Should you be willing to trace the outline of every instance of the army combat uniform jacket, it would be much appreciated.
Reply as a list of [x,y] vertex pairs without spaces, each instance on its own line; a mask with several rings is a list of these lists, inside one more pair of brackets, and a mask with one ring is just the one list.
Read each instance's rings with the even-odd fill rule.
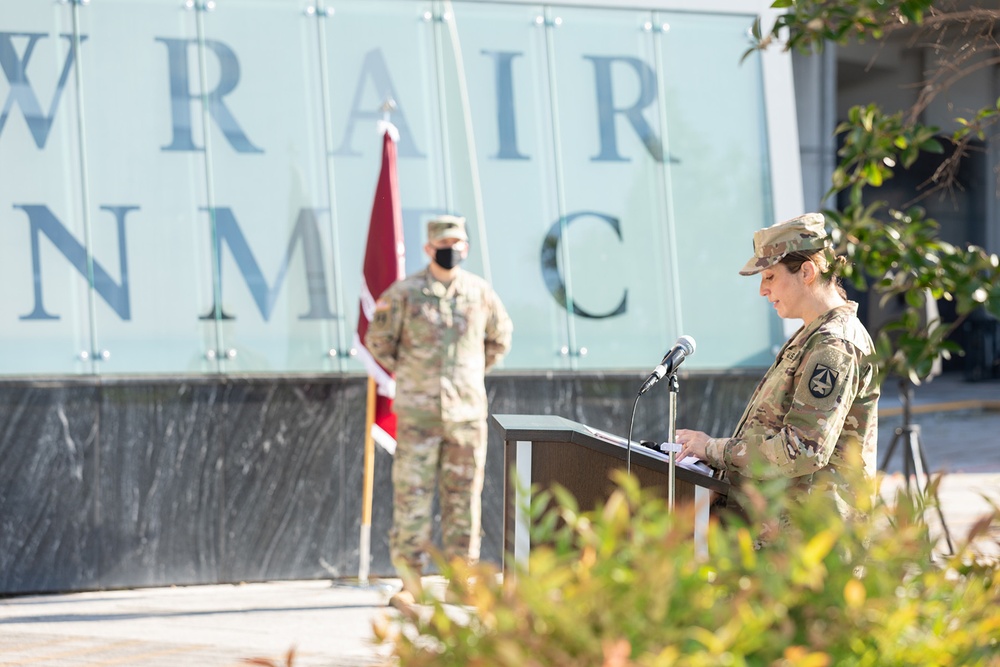
[[397,386],[394,408],[398,414],[428,413],[450,422],[482,420],[487,417],[487,401],[484,382],[485,372],[504,356],[511,344],[512,323],[498,296],[483,278],[461,270],[448,286],[434,279],[429,267],[391,285],[377,301],[375,316],[366,333],[365,344],[375,359],[387,370],[395,373]]
[[858,304],[851,302],[827,312],[797,331],[779,352],[775,361],[757,387],[732,437],[710,439],[706,451],[707,462],[717,469],[726,471],[735,488],[747,479],[793,478],[791,493],[821,490],[832,495],[842,516],[852,516],[860,479],[867,483],[874,477],[877,440],[877,404],[879,392],[873,358],[874,344],[856,315]]

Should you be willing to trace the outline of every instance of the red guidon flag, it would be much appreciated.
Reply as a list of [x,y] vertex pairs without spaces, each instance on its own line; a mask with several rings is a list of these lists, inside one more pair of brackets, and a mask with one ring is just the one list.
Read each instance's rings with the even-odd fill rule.
[[372,426],[372,438],[390,453],[394,453],[396,442],[396,416],[392,409],[395,387],[394,376],[385,370],[372,356],[363,343],[365,334],[374,315],[376,300],[391,284],[405,275],[404,246],[396,164],[398,130],[390,123],[383,121],[379,124],[383,135],[382,163],[371,214],[361,285],[359,319],[355,335],[354,346],[369,375],[374,379],[377,390],[374,422]]

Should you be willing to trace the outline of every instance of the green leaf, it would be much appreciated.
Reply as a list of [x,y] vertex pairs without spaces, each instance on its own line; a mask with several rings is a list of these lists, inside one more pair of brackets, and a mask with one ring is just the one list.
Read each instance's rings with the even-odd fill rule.
[[883,177],[878,164],[874,162],[869,162],[865,164],[862,172],[865,180],[875,187],[881,186],[883,182]]
[[845,170],[841,167],[837,167],[833,173],[832,179],[834,186],[838,189],[842,189],[846,184],[848,180]]
[[928,152],[935,153],[939,154],[944,153],[944,149],[941,143],[936,139],[929,139],[921,144],[921,149]]
[[836,543],[839,533],[833,529],[828,529],[822,531],[816,535],[802,548],[801,554],[802,562],[808,566],[814,566],[824,559]]
[[862,125],[867,132],[871,133],[873,129],[876,115],[874,109],[871,107],[869,107],[864,114],[862,121]]

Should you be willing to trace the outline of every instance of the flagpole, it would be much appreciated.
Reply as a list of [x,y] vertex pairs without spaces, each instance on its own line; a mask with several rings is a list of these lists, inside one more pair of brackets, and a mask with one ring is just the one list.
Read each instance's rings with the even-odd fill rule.
[[398,131],[387,118],[396,104],[388,98],[382,106],[383,120],[378,124],[382,140],[382,160],[374,197],[362,270],[362,280],[360,288],[358,325],[354,337],[354,347],[368,374],[364,434],[362,514],[360,528],[358,581],[362,585],[368,585],[371,566],[371,534],[374,486],[375,444],[379,445],[391,455],[395,452],[396,417],[392,410],[395,382],[391,372],[385,369],[366,346],[368,327],[377,313],[377,298],[396,281],[403,278],[405,270],[401,212],[396,171],[396,146]]
[[[359,571],[358,578],[360,583],[367,584],[369,579],[370,565],[371,526],[372,522],[374,473],[374,444],[373,427],[375,423],[376,411],[377,390],[375,378],[369,373],[367,385],[366,413],[364,443],[363,502],[359,546]],[[387,98],[381,107],[384,123],[389,124],[391,111],[397,107],[393,99]]]
[[373,500],[374,462],[374,439],[372,433],[372,428],[375,418],[376,387],[374,378],[369,376],[367,384],[366,418],[365,427],[364,460],[363,504],[360,534],[359,563],[359,570],[358,579],[363,584],[368,584],[370,564],[370,544]]
[[372,355],[365,341],[369,325],[375,316],[378,305],[376,299],[396,281],[404,277],[402,214],[399,204],[399,189],[396,179],[396,144],[400,134],[388,119],[396,104],[392,99],[386,99],[382,106],[382,119],[379,123],[379,133],[382,138],[382,164],[375,190],[362,270],[361,291],[359,299],[358,327],[354,335],[354,343],[359,358],[368,372],[365,407],[364,454],[364,469],[362,473],[361,524],[358,552],[358,582],[367,586],[371,568],[372,509],[375,491],[375,444],[379,445],[392,455],[396,448],[396,416],[392,411],[392,400],[395,393],[395,378]]

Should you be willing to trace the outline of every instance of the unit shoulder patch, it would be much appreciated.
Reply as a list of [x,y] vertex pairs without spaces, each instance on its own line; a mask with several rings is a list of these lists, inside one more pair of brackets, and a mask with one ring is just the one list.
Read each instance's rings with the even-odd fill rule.
[[816,398],[825,398],[831,395],[835,389],[839,373],[828,366],[823,364],[817,363],[811,374],[808,386],[811,394]]

